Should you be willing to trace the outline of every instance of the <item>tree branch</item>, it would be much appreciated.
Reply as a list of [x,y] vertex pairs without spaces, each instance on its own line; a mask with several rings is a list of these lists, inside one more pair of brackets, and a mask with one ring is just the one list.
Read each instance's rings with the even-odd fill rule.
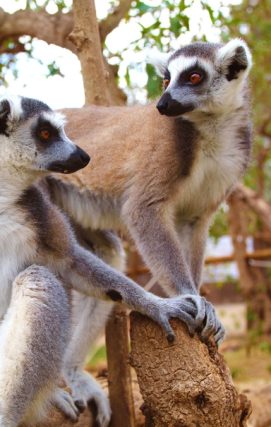
[[206,344],[202,343],[197,337],[191,338],[185,326],[175,318],[171,323],[175,330],[176,338],[173,345],[169,345],[161,328],[149,319],[137,313],[131,313],[131,361],[136,371],[141,392],[145,403],[143,410],[146,417],[146,426],[154,427],[175,426],[228,427],[247,427],[247,419],[251,410],[250,403],[245,395],[239,395],[234,386],[228,369],[223,358],[217,351],[215,344],[210,343]]
[[[48,13],[43,9],[38,11],[30,10],[20,10],[12,14],[6,12],[0,8],[0,35],[1,53],[8,52],[13,53],[4,47],[4,41],[11,38],[18,40],[19,37],[26,35],[40,39],[50,44],[54,44],[68,49],[77,54],[79,54],[75,46],[69,38],[69,36],[74,26],[74,20],[72,11],[66,14],[59,12],[52,15]],[[116,105],[123,105],[126,100],[125,94],[117,87],[114,68],[104,60],[107,74],[107,81],[109,92],[110,103]],[[124,0],[121,1],[122,7],[117,8],[119,12],[114,12],[100,24],[99,29],[100,33],[106,36],[114,26],[118,24],[122,17],[121,11],[125,16]],[[128,0],[126,0],[126,5],[128,9]]]
[[45,41],[50,44],[52,43],[57,45],[75,51],[73,44],[68,40],[68,36],[73,27],[73,17],[71,12],[66,14],[59,12],[53,15],[48,13],[42,9],[38,11],[30,10],[19,10],[12,14],[6,12],[0,8],[0,41],[2,44],[4,40],[15,37],[16,39],[21,36],[28,35]]
[[[73,12],[66,13],[58,12],[55,14],[49,14],[43,8],[37,11],[28,9],[24,10],[19,10],[11,14],[6,12],[0,7],[0,42],[2,42],[6,39],[15,37],[16,38],[24,35],[28,35],[62,47],[75,51],[75,47],[68,37],[74,26]],[[99,25],[99,29],[102,45],[107,35],[120,23],[120,22],[127,14],[131,6],[132,0],[120,0],[119,4],[107,18],[101,21]]]
[[239,183],[232,196],[237,198],[245,202],[259,217],[268,228],[271,231],[271,206],[261,197],[257,193],[251,189]]
[[120,0],[118,6],[114,9],[112,13],[108,15],[105,19],[100,22],[99,28],[100,32],[101,42],[103,44],[107,35],[115,28],[119,25],[120,21],[127,15],[129,10],[130,10],[131,4],[133,0]]

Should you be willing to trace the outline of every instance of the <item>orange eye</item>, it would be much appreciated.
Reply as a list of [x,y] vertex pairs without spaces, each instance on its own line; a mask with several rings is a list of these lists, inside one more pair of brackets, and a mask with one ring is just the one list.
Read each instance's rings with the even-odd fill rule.
[[50,130],[44,129],[40,131],[40,137],[45,140],[48,140],[50,137],[51,136],[49,131]]
[[202,79],[202,78],[201,74],[197,73],[192,73],[189,77],[190,84],[191,82],[194,85],[198,84]]
[[170,82],[170,80],[168,79],[164,79],[163,82],[163,87],[165,90],[168,86]]

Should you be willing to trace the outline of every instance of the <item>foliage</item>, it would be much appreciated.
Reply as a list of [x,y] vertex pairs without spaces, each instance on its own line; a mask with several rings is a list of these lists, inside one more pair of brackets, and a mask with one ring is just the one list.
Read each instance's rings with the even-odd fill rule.
[[[174,47],[181,44],[177,41],[190,30],[190,23],[191,7],[196,5],[198,17],[202,14],[207,14],[210,21],[214,24],[222,18],[222,14],[218,7],[215,12],[206,0],[169,0],[155,1],[145,0],[144,2],[140,0],[136,0],[132,4],[127,21],[132,22],[137,24],[139,29],[139,35],[123,52],[119,52],[118,56],[117,63],[121,62],[126,50],[133,48],[135,52],[141,51],[147,48],[153,48],[168,52]],[[161,92],[161,80],[155,74],[153,67],[146,65],[147,81],[146,86],[147,98],[152,99],[158,97]],[[199,20],[199,31],[201,40],[207,40],[206,30],[204,27],[204,23]],[[127,87],[131,87],[130,80],[130,74],[131,64],[125,75]],[[112,52],[108,51],[107,56],[116,58]],[[198,36],[193,34],[195,40]],[[137,64],[133,65],[136,69]]]

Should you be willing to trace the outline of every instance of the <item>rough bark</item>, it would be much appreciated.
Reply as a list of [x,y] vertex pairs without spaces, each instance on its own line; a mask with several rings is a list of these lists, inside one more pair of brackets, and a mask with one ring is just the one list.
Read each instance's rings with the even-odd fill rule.
[[191,338],[188,333],[186,328],[179,320],[173,320],[172,325],[175,331],[176,339],[173,345],[168,344],[164,334],[159,326],[142,315],[132,313],[131,320],[131,362],[137,373],[140,388],[145,404],[143,409],[146,416],[146,426],[153,427],[230,427],[242,427],[247,426],[247,419],[251,410],[250,403],[244,395],[238,393],[234,387],[229,371],[222,357],[218,352],[214,344],[208,342],[208,346],[202,343],[197,337]]
[[108,364],[108,372],[109,394],[112,412],[111,427],[135,427],[135,417],[133,399],[131,384],[131,374],[129,362],[129,339],[128,316],[127,311],[123,309],[120,305],[117,305],[113,315],[108,323],[106,333],[106,340]]
[[97,20],[94,0],[74,0],[73,4],[74,20],[74,28],[69,37],[75,46],[81,65],[86,101],[87,104],[105,105],[109,105],[108,77],[104,65],[104,61],[101,52],[101,44]]

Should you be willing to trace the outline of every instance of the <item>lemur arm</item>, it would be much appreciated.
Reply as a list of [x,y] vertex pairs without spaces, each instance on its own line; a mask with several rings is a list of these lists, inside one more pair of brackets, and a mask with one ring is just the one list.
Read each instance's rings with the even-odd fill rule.
[[[178,293],[194,302],[199,313],[205,311],[204,327],[202,323],[199,328],[203,327],[204,334],[211,335],[213,331],[214,324],[220,324],[212,305],[199,295],[197,286],[200,278],[205,242],[204,238],[198,252],[194,246],[199,242],[198,236],[201,231],[200,227],[192,239],[192,248],[189,244],[184,250],[191,251],[189,263],[185,256],[173,222],[164,218],[171,218],[167,211],[165,216],[157,204],[149,206],[144,209],[132,209],[127,203],[124,213],[131,233],[139,249],[154,275],[172,289],[172,285]],[[206,237],[206,225],[204,237]],[[205,308],[207,303],[209,307]]]
[[204,259],[204,255],[208,233],[211,217],[211,215],[206,215],[192,223],[185,223],[177,217],[175,223],[179,241],[182,246],[186,247],[186,260],[189,266],[193,280],[195,284],[197,289],[199,289],[201,284],[202,272]]
[[[76,290],[87,295],[109,300],[122,302],[132,309],[136,310],[148,316],[162,326],[166,333],[169,341],[174,340],[174,333],[169,322],[169,318],[178,318],[184,322],[192,334],[198,329],[203,339],[212,334],[214,335],[216,340],[219,341],[223,338],[224,333],[223,328],[218,320],[212,307],[207,301],[202,299],[201,305],[190,295],[179,296],[174,298],[164,299],[147,292],[134,282],[122,274],[105,263],[89,251],[83,248],[75,241],[71,247],[71,251],[67,258],[60,261],[57,267],[59,273],[62,277],[64,282],[69,283]],[[207,318],[206,326],[204,323]]]
[[190,267],[184,252],[190,249],[181,244],[173,219],[173,215],[170,215],[168,211],[165,212],[164,206],[158,204],[147,206],[140,206],[140,204],[135,204],[131,202],[126,204],[124,209],[125,221],[132,236],[135,241],[136,245],[154,276],[169,289],[169,293],[186,294],[191,294],[198,295],[198,291],[192,275]]
[[191,333],[194,333],[197,326],[198,316],[204,317],[205,313],[198,313],[195,304],[187,298],[183,297],[179,297],[172,299],[163,299],[147,292],[141,287],[121,273],[111,267],[95,255],[81,246],[75,241],[71,248],[71,252],[66,260],[61,260],[57,268],[64,282],[68,283],[77,291],[84,294],[102,299],[124,303],[130,308],[148,316],[161,325],[165,331],[169,340],[174,338],[174,334],[169,323],[169,318],[175,317],[179,318],[186,323]]

